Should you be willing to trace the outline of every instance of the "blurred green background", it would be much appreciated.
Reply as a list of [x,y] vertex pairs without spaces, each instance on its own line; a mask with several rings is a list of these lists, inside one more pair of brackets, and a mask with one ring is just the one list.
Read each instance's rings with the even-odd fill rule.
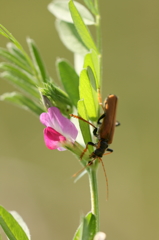
[[[111,146],[114,150],[113,154],[103,158],[109,180],[109,199],[106,203],[106,188],[103,170],[101,165],[98,172],[101,224],[101,231],[105,232],[110,240],[132,240],[159,239],[159,156],[158,152],[159,132],[159,66],[159,1],[155,0],[150,1],[146,0],[135,1],[121,0],[108,1],[100,0],[100,5],[102,20],[103,52],[103,99],[110,93],[116,94],[119,98],[119,104],[117,118],[122,124],[116,131],[113,144]],[[57,239],[72,239],[82,214],[86,214],[90,210],[89,189],[87,175],[74,185],[71,175],[82,167],[70,152],[61,152],[48,150],[45,146],[43,140],[43,127],[38,118],[29,113],[1,101],[0,108],[0,204],[9,210],[15,210],[21,215],[28,225],[33,239]],[[28,36],[34,39],[39,48],[48,70],[51,76],[58,81],[55,66],[56,57],[65,57],[73,63],[73,56],[61,43],[54,26],[55,17],[48,12],[47,7],[49,0],[20,1],[16,0],[0,0],[0,21],[19,41],[27,51],[26,38]],[[0,83],[0,94],[14,89],[1,78]],[[5,47],[7,40],[0,36],[0,46]]]

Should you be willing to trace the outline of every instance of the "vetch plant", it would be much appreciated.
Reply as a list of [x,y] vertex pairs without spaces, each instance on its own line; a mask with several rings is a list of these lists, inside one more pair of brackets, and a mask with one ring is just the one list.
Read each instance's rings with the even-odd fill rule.
[[[97,183],[97,168],[103,154],[108,148],[110,141],[105,135],[104,139],[100,133],[97,133],[97,121],[101,115],[101,108],[99,104],[102,74],[101,75],[102,64],[101,41],[100,12],[99,14],[98,0],[84,0],[86,7],[75,1],[60,1],[54,1],[49,4],[48,9],[56,18],[56,27],[60,38],[63,43],[74,55],[74,67],[65,59],[58,59],[56,65],[59,77],[63,88],[60,88],[50,76],[46,69],[38,49],[35,43],[32,39],[28,38],[27,42],[30,52],[30,56],[26,53],[20,43],[14,37],[4,26],[0,25],[0,34],[4,36],[10,40],[6,49],[0,47],[0,55],[5,61],[0,63],[1,78],[6,79],[20,91],[5,93],[0,96],[0,100],[9,102],[21,107],[32,112],[39,117],[42,124],[45,125],[44,132],[44,140],[47,147],[52,150],[56,149],[60,151],[68,150],[74,153],[80,161],[83,166],[83,171],[78,177],[82,177],[84,173],[88,173],[90,189],[91,210],[87,215],[83,217],[80,225],[76,231],[73,239],[89,240],[94,239],[105,239],[106,235],[100,232],[99,217],[98,184]],[[2,207],[0,207],[0,223],[2,227],[9,239],[16,240],[29,239],[19,222],[8,212]],[[109,111],[109,116],[113,121],[110,131],[107,123],[107,131],[113,138],[116,104],[113,110]],[[71,115],[79,115],[79,130],[72,122]],[[96,32],[96,42],[92,37],[88,27],[90,25],[94,25]],[[94,147],[102,151],[102,155],[93,154]],[[80,130],[84,144],[79,141],[77,135]],[[105,112],[102,118],[106,119],[108,111],[108,101],[106,107]],[[90,125],[94,126],[96,130],[94,132],[90,129]],[[107,122],[111,122],[107,117]],[[85,145],[88,148],[86,152]]]

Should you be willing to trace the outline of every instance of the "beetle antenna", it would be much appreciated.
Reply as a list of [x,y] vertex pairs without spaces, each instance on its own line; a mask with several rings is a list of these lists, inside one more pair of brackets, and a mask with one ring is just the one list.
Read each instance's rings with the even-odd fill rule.
[[103,162],[101,158],[98,158],[102,164],[103,169],[106,181],[106,185],[107,195],[106,200],[108,200],[109,191],[108,186],[108,177],[107,176],[105,167]]
[[73,114],[69,114],[70,116],[81,120],[87,123],[93,127],[94,128],[96,128],[92,123],[86,120],[79,116]]
[[83,171],[85,170],[87,166],[83,168],[78,171],[72,175],[72,177],[76,177],[78,175]]
[[92,165],[94,160],[95,160],[94,158],[93,160],[89,161],[87,165],[74,174],[73,173],[72,177],[75,177],[83,171],[88,167]]
[[[106,200],[108,200],[109,191],[108,186],[108,179],[105,167],[103,162],[101,158],[98,158],[102,165],[105,177],[106,181],[106,187],[107,195]],[[96,159],[95,157],[93,160],[89,161],[87,165],[74,174],[73,173],[72,177],[76,177],[78,175],[88,167],[91,166]]]

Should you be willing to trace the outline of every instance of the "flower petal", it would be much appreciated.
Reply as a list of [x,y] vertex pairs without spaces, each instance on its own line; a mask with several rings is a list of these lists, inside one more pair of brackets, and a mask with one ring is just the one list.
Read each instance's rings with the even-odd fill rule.
[[44,129],[44,139],[45,143],[48,148],[53,150],[54,149],[60,148],[61,150],[59,151],[63,151],[62,150],[60,147],[60,142],[66,141],[66,138],[59,133],[57,131],[50,127],[48,127]]
[[40,122],[47,127],[50,126],[50,128],[52,124],[49,114],[46,112],[45,112],[41,114],[40,117]]
[[76,139],[78,132],[74,124],[68,119],[61,114],[59,109],[55,107],[52,107],[48,109],[48,113],[42,113],[40,116],[40,120],[44,125],[48,127],[52,127],[54,129],[59,133],[69,139],[74,140]]

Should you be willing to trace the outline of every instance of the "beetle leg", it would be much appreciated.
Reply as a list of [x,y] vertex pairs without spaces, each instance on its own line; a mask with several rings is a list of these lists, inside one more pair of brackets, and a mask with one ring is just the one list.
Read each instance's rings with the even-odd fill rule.
[[113,149],[107,148],[107,150],[105,151],[113,152]]
[[88,142],[86,145],[86,148],[85,148],[80,156],[80,158],[81,160],[87,150],[88,149],[88,145],[95,146],[96,146],[96,144],[92,142]]
[[104,164],[102,160],[102,158],[98,158],[102,165],[105,177],[106,183],[107,195],[106,200],[108,200],[109,191],[108,184],[108,179],[106,171]]
[[120,126],[121,125],[120,122],[116,121],[115,126]]
[[100,120],[103,119],[106,115],[104,114],[106,113],[102,114],[99,118],[97,122],[97,124],[101,124]]
[[98,128],[95,128],[93,131],[93,135],[97,137],[98,137],[98,136],[97,132]]
[[112,153],[113,151],[113,150],[109,148],[108,147],[106,151],[109,151],[106,153],[102,155],[107,155]]

